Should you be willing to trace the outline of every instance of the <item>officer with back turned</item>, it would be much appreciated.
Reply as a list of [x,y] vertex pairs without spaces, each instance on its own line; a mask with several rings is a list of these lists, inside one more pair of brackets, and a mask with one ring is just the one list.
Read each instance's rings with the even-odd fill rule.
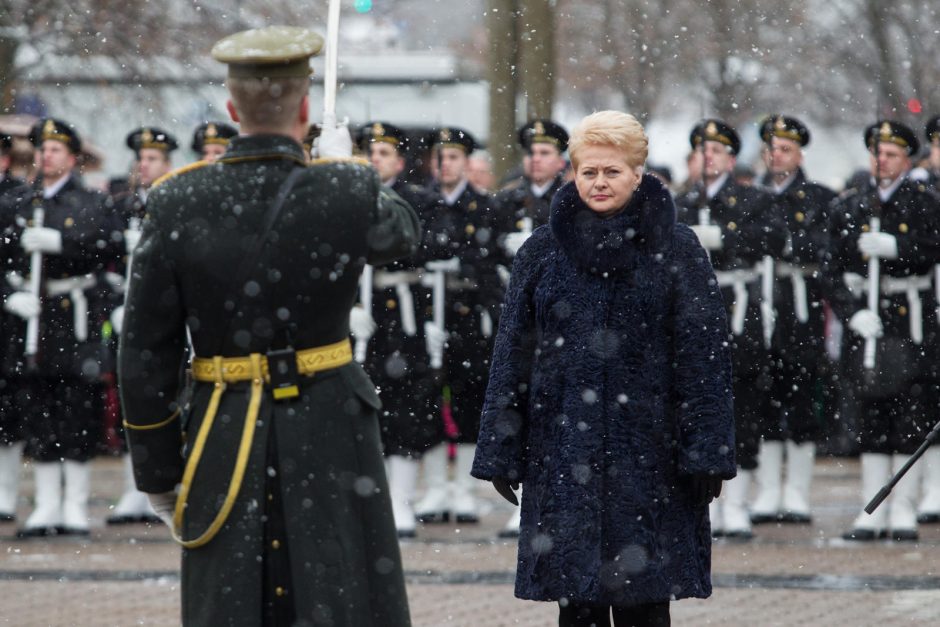
[[[338,625],[406,625],[410,623],[399,552],[383,464],[376,411],[381,407],[372,383],[352,357],[348,322],[362,268],[411,254],[419,240],[415,211],[380,182],[373,168],[351,156],[351,140],[344,125],[325,127],[319,139],[320,158],[308,164],[301,143],[308,128],[309,57],[320,51],[323,40],[309,29],[268,27],[231,35],[213,46],[213,58],[228,64],[229,111],[242,132],[215,163],[198,162],[172,173],[150,192],[142,237],[135,253],[119,356],[119,377],[126,428],[137,482],[182,545],[182,623],[189,625],[287,625],[328,621]],[[181,404],[179,374],[189,332],[193,348],[191,401]]]

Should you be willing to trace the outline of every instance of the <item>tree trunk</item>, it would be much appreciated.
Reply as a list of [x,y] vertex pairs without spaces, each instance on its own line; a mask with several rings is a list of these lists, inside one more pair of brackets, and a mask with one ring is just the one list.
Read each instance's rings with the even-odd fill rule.
[[501,181],[505,174],[517,163],[517,153],[514,139],[515,129],[516,69],[516,36],[514,24],[515,4],[514,0],[487,0],[486,24],[489,38],[489,68],[488,72],[489,86],[489,149],[493,162],[493,171],[497,181]]
[[526,102],[525,110],[526,120],[516,120],[521,123],[537,117],[550,118],[552,114],[556,73],[554,35],[555,30],[553,0],[519,0],[519,12],[516,24],[521,90]]

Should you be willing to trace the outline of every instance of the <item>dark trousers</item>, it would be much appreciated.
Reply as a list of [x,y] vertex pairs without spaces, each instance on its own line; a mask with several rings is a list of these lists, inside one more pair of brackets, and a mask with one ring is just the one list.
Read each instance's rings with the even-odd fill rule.
[[610,627],[611,623],[610,618],[612,613],[614,627],[669,627],[671,623],[668,600],[667,602],[645,604],[627,607],[621,606],[604,606],[584,605],[569,603],[563,608],[560,604],[559,627]]

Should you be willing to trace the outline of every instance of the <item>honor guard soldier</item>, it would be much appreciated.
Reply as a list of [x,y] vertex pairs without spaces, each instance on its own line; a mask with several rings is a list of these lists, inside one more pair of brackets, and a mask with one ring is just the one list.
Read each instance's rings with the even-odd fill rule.
[[198,155],[201,161],[214,162],[224,154],[232,138],[238,136],[238,130],[233,126],[224,122],[210,121],[202,124],[195,129],[193,136],[191,146],[192,151]]
[[63,534],[88,535],[89,527],[90,460],[95,453],[101,431],[102,407],[101,367],[105,357],[100,331],[102,326],[93,303],[97,277],[119,257],[119,229],[112,224],[102,196],[83,187],[76,165],[82,142],[73,128],[64,121],[50,118],[38,121],[28,136],[38,152],[40,171],[32,191],[12,206],[13,218],[1,243],[0,258],[10,259],[4,306],[9,315],[4,317],[3,339],[7,342],[3,372],[16,378],[22,385],[15,408],[25,424],[26,454],[34,460],[35,508],[17,535],[23,537]]
[[[857,428],[861,452],[862,502],[867,503],[909,459],[937,419],[935,401],[926,393],[936,353],[924,345],[928,332],[936,326],[935,312],[924,306],[925,295],[929,302],[934,265],[940,256],[940,199],[922,183],[907,177],[919,143],[912,129],[892,120],[881,120],[866,129],[864,138],[871,155],[871,182],[843,193],[832,205],[829,230],[830,242],[825,272],[829,301],[848,329],[843,338],[842,359],[845,377],[853,387],[859,404]],[[887,503],[870,515],[862,511],[843,538],[865,542],[888,536],[897,541],[912,541],[918,538],[915,504],[920,466],[916,464],[893,489]]]
[[556,191],[565,183],[563,173],[567,165],[563,155],[567,149],[568,134],[563,127],[547,119],[535,119],[518,129],[518,142],[525,152],[523,170],[526,174],[505,185],[496,196],[494,201],[499,221],[497,228],[504,234],[503,246],[510,260],[534,228],[548,223],[551,202]]
[[[923,496],[918,508],[918,523],[940,523],[940,447],[934,445],[925,453],[923,463]],[[940,116],[934,116],[926,125],[925,133],[929,148],[927,171],[927,182],[936,192],[940,181]],[[933,350],[934,359],[927,361],[934,364],[929,373],[932,382],[928,389],[936,400],[932,402],[932,407],[940,407],[940,328],[928,326],[925,331],[925,340],[926,350]],[[940,258],[933,271],[934,289],[931,296],[939,319],[940,317],[940,279]],[[936,416],[933,420],[939,420],[940,416]]]
[[[548,223],[551,204],[553,196],[565,183],[563,174],[567,164],[564,155],[567,149],[568,133],[562,126],[548,119],[534,119],[518,130],[518,142],[525,152],[523,167],[525,175],[506,184],[495,197],[494,202],[500,236],[502,252],[501,262],[497,269],[504,284],[508,284],[510,267],[515,254],[535,228]],[[521,509],[517,508],[499,535],[503,537],[518,537]]]
[[[828,238],[828,205],[835,196],[834,192],[807,179],[802,168],[804,147],[810,142],[810,132],[803,123],[789,116],[771,115],[761,123],[760,133],[764,146],[762,154],[767,170],[761,186],[775,196],[777,205],[787,220],[790,243],[786,252],[775,264],[777,283],[774,306],[776,314],[774,353],[777,362],[771,396],[774,407],[764,418],[756,478],[760,493],[750,509],[753,524],[772,522],[810,523],[810,492],[816,441],[821,436],[820,423],[814,408],[814,393],[827,357],[825,350],[825,317],[820,270]],[[786,460],[786,481],[781,480],[784,456]]]
[[[423,251],[426,269],[435,291],[434,327],[445,332],[447,345],[443,351],[442,364],[444,380],[450,391],[450,406],[453,422],[439,432],[436,445],[423,456],[426,493],[415,509],[418,519],[424,522],[445,522],[452,516],[459,522],[478,522],[478,516],[473,481],[470,475],[492,348],[493,318],[501,299],[501,291],[496,273],[496,234],[492,227],[491,199],[475,191],[469,183],[466,172],[468,158],[477,144],[468,131],[454,127],[445,127],[436,132],[434,142],[439,168],[439,182],[434,190],[440,198],[425,221]],[[453,483],[448,482],[448,445],[456,441],[455,475]],[[439,339],[429,334],[429,343]]]
[[[20,383],[16,374],[0,371],[0,522],[10,522],[15,520],[18,489],[24,443],[21,418],[16,408],[16,396],[20,391]],[[22,180],[12,176],[10,170],[13,139],[10,135],[0,132],[0,237],[4,236],[6,229],[15,227],[11,209],[21,197],[32,195],[29,188]],[[17,323],[15,319],[8,322],[4,319],[12,314],[5,309],[0,309],[0,328],[6,329]],[[4,335],[0,342],[0,363],[5,363],[8,348]],[[0,276],[0,297],[6,297],[11,287],[6,284],[6,279]]]
[[773,380],[773,361],[770,349],[774,322],[772,307],[773,263],[767,259],[780,257],[788,241],[786,224],[769,195],[753,187],[745,187],[734,181],[732,175],[741,143],[735,130],[720,120],[706,119],[693,128],[690,138],[692,149],[702,153],[702,183],[676,200],[680,221],[690,224],[710,256],[728,311],[731,328],[738,476],[728,482],[720,498],[712,502],[710,516],[713,534],[742,539],[753,537],[746,501],[752,472],[757,466],[760,422],[774,411],[768,399]]
[[[216,163],[198,162],[176,171],[153,187],[140,244],[136,247],[119,357],[122,403],[136,480],[182,546],[182,622],[187,625],[286,625],[329,621],[344,625],[409,625],[409,614],[376,417],[380,404],[373,384],[352,357],[348,323],[363,265],[385,263],[411,253],[420,239],[414,210],[382,185],[369,164],[349,158],[352,142],[344,125],[325,126],[319,140],[320,158],[308,165],[301,143],[308,127],[309,58],[322,48],[322,38],[307,29],[278,26],[240,32],[216,43],[212,56],[228,65],[229,112],[242,131]],[[189,401],[182,404],[179,373],[186,351],[188,329],[194,352]]]
[[[114,288],[112,293],[113,311],[110,316],[114,332],[119,335],[122,327],[124,310],[123,303],[132,253],[140,237],[141,225],[146,209],[146,202],[152,184],[172,170],[171,154],[178,148],[178,142],[172,135],[157,127],[141,127],[129,133],[126,138],[126,146],[134,152],[135,158],[131,189],[115,197],[112,202],[116,218],[123,226],[125,253],[124,262],[107,275]],[[144,493],[136,489],[130,456],[127,452],[122,429],[118,429],[124,451],[122,458],[124,469],[124,490],[118,502],[106,520],[109,525],[160,522]]]
[[[399,537],[415,537],[416,522],[413,503],[420,458],[425,451],[439,441],[441,416],[441,376],[431,368],[427,332],[441,340],[441,332],[431,324],[432,303],[430,288],[422,282],[421,254],[417,254],[374,269],[371,285],[361,287],[371,292],[371,299],[360,297],[360,306],[352,310],[350,325],[357,342],[369,342],[365,365],[368,373],[378,388],[383,407],[379,415],[395,522]],[[370,160],[383,184],[395,191],[415,209],[422,222],[427,220],[435,204],[435,197],[422,187],[405,182],[401,177],[405,169],[406,136],[402,129],[388,123],[375,121],[363,126],[359,133],[361,150]],[[362,310],[371,303],[370,311]]]

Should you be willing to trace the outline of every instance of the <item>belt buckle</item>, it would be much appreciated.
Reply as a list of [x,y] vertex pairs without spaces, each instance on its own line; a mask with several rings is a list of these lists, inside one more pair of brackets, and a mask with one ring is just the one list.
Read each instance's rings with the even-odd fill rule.
[[296,350],[289,346],[283,349],[271,350],[266,354],[268,370],[274,401],[289,401],[299,397],[297,358]]

